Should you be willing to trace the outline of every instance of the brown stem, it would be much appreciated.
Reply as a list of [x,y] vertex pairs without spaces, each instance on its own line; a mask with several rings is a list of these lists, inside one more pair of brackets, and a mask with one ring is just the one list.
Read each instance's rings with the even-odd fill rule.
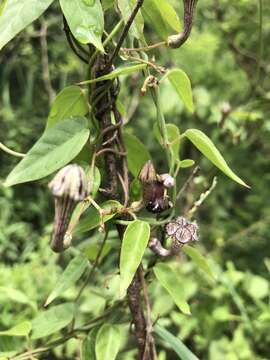
[[194,10],[195,12],[196,5],[198,0],[183,0],[184,4],[184,28],[182,32],[176,35],[172,35],[168,37],[167,43],[170,48],[178,48],[184,44],[188,38],[191,32],[193,22]]
[[115,48],[108,62],[108,66],[110,66],[113,64],[114,60],[118,54],[124,41],[133,22],[139,10],[143,4],[144,0],[137,0],[136,4],[130,15],[123,29],[119,39]]
[[139,269],[137,271],[132,282],[127,291],[128,295],[128,302],[132,317],[132,321],[134,325],[135,329],[135,335],[137,340],[139,353],[139,359],[142,360],[145,355],[145,349],[148,355],[147,359],[151,360],[150,355],[150,351],[146,347],[146,338],[147,334],[146,329],[146,323],[141,303],[140,292],[142,285],[140,279]]

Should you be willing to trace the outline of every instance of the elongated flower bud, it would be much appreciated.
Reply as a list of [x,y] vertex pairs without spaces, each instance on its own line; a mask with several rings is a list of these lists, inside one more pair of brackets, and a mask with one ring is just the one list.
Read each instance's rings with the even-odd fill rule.
[[69,236],[65,236],[72,214],[78,202],[82,201],[86,196],[86,177],[83,169],[79,166],[75,164],[70,164],[61,169],[55,176],[48,186],[50,189],[55,199],[55,213],[54,228],[50,245],[53,251],[57,252],[61,252],[70,246],[70,242],[71,240]]

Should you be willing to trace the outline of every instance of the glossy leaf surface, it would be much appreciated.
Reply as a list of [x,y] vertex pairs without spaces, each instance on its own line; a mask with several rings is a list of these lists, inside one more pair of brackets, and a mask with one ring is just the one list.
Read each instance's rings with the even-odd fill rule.
[[104,51],[101,38],[103,33],[104,25],[103,11],[100,0],[60,0],[60,4],[70,29],[73,35],[79,42],[83,44],[87,44],[91,43],[98,49],[103,52]]
[[138,268],[141,261],[149,240],[150,234],[150,227],[148,223],[139,220],[135,220],[128,225],[126,229],[124,234],[121,248],[120,259],[120,293],[122,297],[133,279],[135,273]]

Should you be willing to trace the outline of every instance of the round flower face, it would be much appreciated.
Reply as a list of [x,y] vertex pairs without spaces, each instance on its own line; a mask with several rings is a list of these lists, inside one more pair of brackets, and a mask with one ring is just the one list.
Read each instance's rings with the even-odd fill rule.
[[176,241],[182,244],[185,244],[194,241],[198,241],[198,227],[196,223],[195,222],[191,222],[186,219],[183,217],[178,217],[166,224],[165,229],[167,235],[171,237]]

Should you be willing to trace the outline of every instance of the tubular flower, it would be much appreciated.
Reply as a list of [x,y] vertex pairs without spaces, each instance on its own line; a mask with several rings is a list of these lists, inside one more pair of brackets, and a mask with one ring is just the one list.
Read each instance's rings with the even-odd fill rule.
[[154,167],[150,159],[142,168],[138,177],[142,184],[143,188],[143,200],[146,208],[149,212],[156,213],[160,213],[169,208],[170,204],[168,198],[166,189],[166,185],[164,184],[164,180],[160,178],[160,177],[156,172]]
[[83,201],[87,194],[86,189],[86,177],[83,169],[78,164],[70,164],[61,169],[55,176],[48,186],[50,189],[55,199],[55,213],[54,228],[50,245],[53,251],[57,252],[61,252],[70,246],[70,237],[65,235],[73,212],[78,202]]

